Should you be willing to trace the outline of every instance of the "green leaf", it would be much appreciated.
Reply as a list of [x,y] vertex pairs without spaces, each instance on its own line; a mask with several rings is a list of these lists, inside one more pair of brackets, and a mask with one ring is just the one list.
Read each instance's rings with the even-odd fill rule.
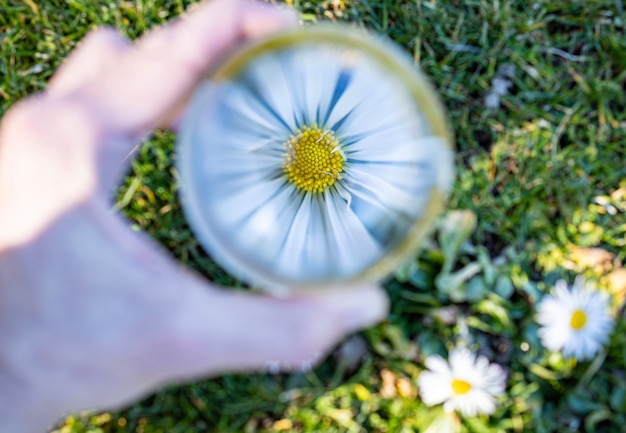
[[492,299],[485,299],[476,306],[476,311],[490,316],[497,320],[505,329],[511,327],[512,325],[511,319],[510,319],[507,308],[499,304]]
[[561,377],[561,375],[538,364],[532,364],[528,367],[530,371],[537,376],[543,379],[550,380],[559,380]]
[[617,385],[613,390],[610,397],[610,405],[612,409],[618,412],[626,412],[626,385],[623,381]]
[[576,413],[581,414],[586,414],[596,410],[605,408],[600,402],[594,401],[593,396],[583,391],[571,393],[567,397],[567,403],[570,408]]
[[423,433],[461,433],[461,424],[459,419],[457,415],[453,413],[447,414],[448,413],[443,413],[434,420]]
[[442,355],[445,353],[445,345],[440,337],[431,332],[422,332],[418,337],[417,342],[419,350],[423,357],[427,357],[435,354]]
[[478,302],[482,300],[489,294],[489,290],[487,287],[483,278],[478,276],[473,278],[468,282],[466,290],[466,295],[467,301],[474,303]]
[[606,408],[602,408],[596,410],[586,417],[585,422],[585,428],[587,432],[594,432],[597,424],[603,421],[610,419],[613,415],[611,411]]
[[514,287],[512,281],[508,276],[504,275],[499,275],[496,281],[494,288],[494,292],[504,299],[509,299],[512,295],[514,291]]
[[454,210],[448,212],[445,216],[440,229],[438,238],[445,257],[444,268],[442,272],[446,273],[450,271],[455,263],[459,252],[463,244],[476,229],[477,219],[475,214],[469,210]]
[[477,262],[473,262],[456,272],[451,274],[441,273],[435,280],[435,284],[440,293],[446,296],[449,296],[453,302],[464,302],[467,298],[467,289],[464,283],[481,271],[481,267]]

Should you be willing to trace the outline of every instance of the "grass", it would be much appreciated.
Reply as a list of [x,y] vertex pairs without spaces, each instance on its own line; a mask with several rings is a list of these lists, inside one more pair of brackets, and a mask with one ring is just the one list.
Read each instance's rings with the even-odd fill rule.
[[[441,409],[426,407],[417,396],[416,382],[426,356],[452,348],[459,340],[504,366],[508,373],[507,391],[492,417],[461,418],[456,428],[466,432],[616,432],[626,424],[626,325],[622,312],[626,288],[607,284],[626,258],[626,47],[621,2],[561,0],[515,1],[430,1],[369,0],[291,1],[306,21],[347,21],[385,34],[406,48],[436,85],[449,112],[457,143],[457,177],[446,215],[428,245],[413,262],[399,270],[385,285],[393,302],[389,320],[352,338],[311,373],[231,375],[161,391],[122,412],[72,415],[55,428],[54,433],[259,432],[422,432],[441,416]],[[132,39],[183,12],[188,2],[180,0],[140,0],[116,2],[77,0],[6,0],[0,6],[0,115],[19,99],[43,89],[56,68],[86,32],[99,25],[112,25]],[[119,192],[117,205],[133,222],[168,248],[180,261],[222,284],[236,287],[239,283],[214,264],[202,251],[184,221],[176,193],[174,136],[161,131],[146,142]],[[581,273],[614,293],[618,321],[609,345],[594,361],[577,363],[542,349],[533,318],[535,302],[560,278],[570,280]],[[495,109],[484,105],[497,77],[512,83]],[[466,221],[453,231],[445,219]],[[469,267],[475,271],[469,276],[460,271]]]

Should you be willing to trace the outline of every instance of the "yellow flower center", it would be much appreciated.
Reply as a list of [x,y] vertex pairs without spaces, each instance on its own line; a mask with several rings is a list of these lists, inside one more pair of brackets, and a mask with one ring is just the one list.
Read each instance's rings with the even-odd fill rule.
[[466,381],[459,379],[454,379],[451,384],[453,392],[456,395],[463,395],[467,393],[472,389],[472,385]]
[[582,329],[585,325],[587,320],[587,316],[585,312],[580,309],[578,309],[573,312],[570,320],[570,324],[571,328],[578,331],[578,330]]
[[323,192],[339,179],[343,170],[345,159],[338,142],[332,131],[323,131],[316,127],[310,128],[306,126],[301,129],[284,144],[287,151],[283,165],[283,169],[289,181],[299,189],[314,193]]

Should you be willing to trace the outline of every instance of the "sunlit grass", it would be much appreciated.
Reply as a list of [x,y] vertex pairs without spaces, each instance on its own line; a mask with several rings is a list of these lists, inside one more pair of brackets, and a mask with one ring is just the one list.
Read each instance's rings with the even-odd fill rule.
[[[532,432],[621,431],[626,423],[626,324],[621,316],[626,286],[622,264],[626,258],[626,121],[624,20],[617,14],[617,2],[603,1],[365,1],[291,1],[307,22],[323,20],[346,21],[375,30],[401,43],[432,79],[450,113],[457,144],[457,177],[447,213],[427,247],[386,285],[393,303],[389,319],[354,339],[312,372],[283,375],[232,375],[164,390],[121,413],[75,415],[54,430],[65,433],[128,432],[412,432],[423,431],[443,414],[439,408],[426,408],[417,395],[416,381],[427,355],[445,353],[461,341],[508,371],[507,391],[493,416],[460,419],[459,429],[474,432]],[[0,114],[25,95],[42,90],[55,69],[86,32],[99,25],[113,25],[131,39],[181,13],[189,2],[157,0],[122,1],[50,0],[43,2],[11,0],[0,4]],[[118,206],[136,226],[148,232],[182,262],[222,285],[239,285],[205,255],[185,223],[177,197],[174,139],[171,133],[158,133],[144,145],[116,199]],[[618,318],[610,344],[592,362],[576,362],[542,349],[533,316],[536,302],[560,277],[570,281],[580,273],[614,294]],[[496,78],[510,83],[489,109],[485,103],[498,84]]]

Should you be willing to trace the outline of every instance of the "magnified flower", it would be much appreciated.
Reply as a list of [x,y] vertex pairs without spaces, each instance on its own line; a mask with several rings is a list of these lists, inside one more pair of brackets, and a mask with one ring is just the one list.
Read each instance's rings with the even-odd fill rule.
[[232,272],[249,281],[272,288],[343,281],[370,273],[385,274],[412,250],[439,209],[452,180],[452,156],[441,109],[426,82],[390,47],[342,31],[304,30],[258,45],[226,65],[213,81],[204,82],[194,98],[183,133],[181,167],[188,215],[195,231],[211,254]]
[[579,360],[592,358],[608,340],[613,326],[613,320],[609,313],[609,297],[605,294],[596,290],[579,277],[570,289],[565,281],[559,279],[554,288],[553,294],[544,297],[537,307],[538,316],[537,321],[541,326],[538,333],[543,345],[551,351],[562,351],[565,356],[572,356]]
[[442,403],[445,411],[450,412],[458,410],[465,416],[471,417],[480,414],[492,414],[496,407],[496,398],[504,393],[506,376],[501,367],[496,364],[491,364],[484,356],[477,356],[465,348],[455,348],[449,355],[449,363],[438,355],[426,357],[425,364],[428,369],[419,375],[418,384],[421,398],[425,404],[430,406]]

